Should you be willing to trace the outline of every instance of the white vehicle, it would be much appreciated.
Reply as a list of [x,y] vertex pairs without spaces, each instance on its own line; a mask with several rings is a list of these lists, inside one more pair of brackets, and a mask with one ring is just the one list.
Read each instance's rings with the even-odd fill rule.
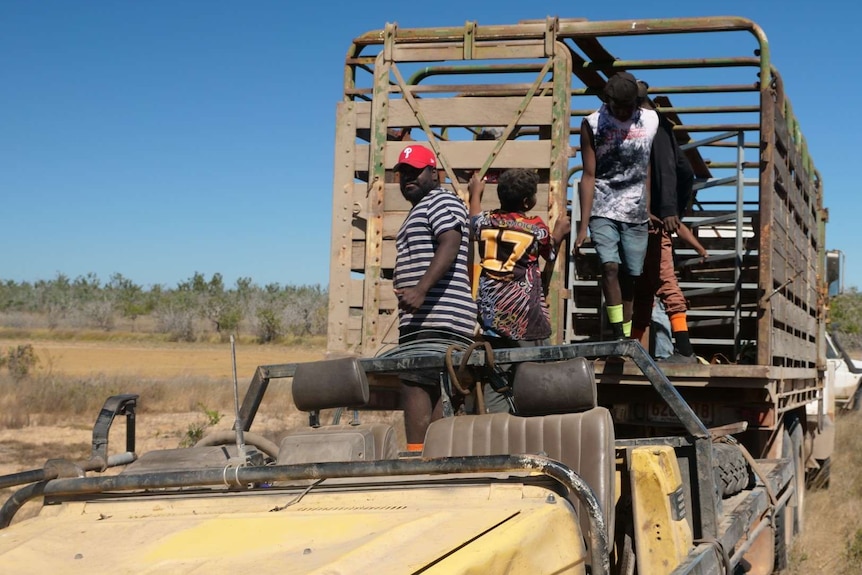
[[834,369],[834,384],[833,389],[836,407],[847,410],[859,410],[862,406],[862,367],[862,361],[850,358],[837,339],[832,334],[827,334],[826,343],[826,354],[830,372]]

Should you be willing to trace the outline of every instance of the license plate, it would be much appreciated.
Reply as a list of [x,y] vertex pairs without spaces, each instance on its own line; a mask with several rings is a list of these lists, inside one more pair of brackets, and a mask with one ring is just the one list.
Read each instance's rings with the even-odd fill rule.
[[[667,404],[661,403],[652,403],[649,407],[647,417],[649,421],[659,423],[677,423],[679,420]],[[694,402],[689,404],[692,409],[704,424],[711,424],[713,419],[713,414],[712,405],[708,403]]]

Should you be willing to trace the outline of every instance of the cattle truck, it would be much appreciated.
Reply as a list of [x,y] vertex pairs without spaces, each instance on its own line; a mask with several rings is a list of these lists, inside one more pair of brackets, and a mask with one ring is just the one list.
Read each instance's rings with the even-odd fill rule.
[[[707,363],[662,366],[670,381],[707,427],[728,429],[753,456],[771,459],[785,457],[792,461],[797,489],[790,503],[794,533],[803,528],[804,478],[827,472],[834,439],[826,359],[827,283],[823,186],[763,30],[748,19],[730,17],[595,22],[563,18],[521,22],[513,26],[481,26],[471,22],[450,28],[403,29],[394,24],[355,38],[345,59],[343,97],[337,108],[333,198],[328,349],[335,354],[377,355],[397,343],[397,304],[392,288],[396,233],[409,208],[391,172],[401,149],[414,142],[429,146],[439,157],[441,181],[466,199],[467,175],[515,167],[537,169],[541,180],[535,212],[551,225],[564,213],[571,213],[573,229],[580,218],[577,190],[581,165],[579,137],[581,119],[601,105],[599,96],[609,76],[624,70],[649,83],[649,97],[674,124],[674,133],[697,177],[693,199],[683,219],[711,254],[705,262],[686,244],[675,245],[679,282],[688,303],[689,330],[695,350]],[[596,255],[589,243],[576,258],[565,249],[553,268],[548,299],[556,344],[609,340]],[[618,435],[631,438],[659,435],[679,424],[636,366],[595,359],[600,403],[612,411]],[[482,209],[497,208],[495,185],[487,184]],[[371,391],[382,397],[396,385],[383,380]]]
[[[0,477],[0,488],[15,488],[0,508],[0,563],[11,572],[232,573],[252,566],[257,573],[470,573],[627,575],[769,573],[787,566],[789,543],[803,527],[804,471],[829,459],[824,347],[826,307],[822,189],[762,30],[744,17],[603,21],[551,18],[508,25],[478,25],[409,29],[392,24],[356,37],[347,51],[336,123],[328,348],[329,360],[259,366],[239,402],[233,428],[207,435],[196,446],[135,453],[137,393],[109,397],[96,421],[89,460],[52,459],[40,468]],[[682,246],[680,282],[690,303],[692,340],[706,364],[659,366],[635,340],[612,340],[606,330],[594,254],[587,246],[579,260],[563,256],[549,269],[553,346],[494,351],[482,346],[398,354],[396,301],[393,293],[394,237],[410,206],[402,197],[392,169],[402,148],[420,141],[435,150],[445,183],[462,196],[469,174],[516,167],[536,169],[541,181],[536,212],[551,223],[569,211],[576,222],[580,119],[598,106],[605,80],[617,70],[628,70],[650,83],[650,95],[668,117],[697,174],[696,196],[686,220],[711,253],[707,262],[694,262]],[[513,413],[463,413],[431,422],[421,454],[405,453],[392,423],[360,420],[361,409],[397,408],[398,377],[408,371],[437,369],[447,392],[466,391],[497,365],[514,365]],[[308,423],[275,438],[256,433],[254,423],[260,409],[291,410],[266,392],[288,381],[295,409],[308,413]],[[33,517],[20,512],[31,501],[43,502]],[[487,184],[486,207],[493,207],[494,183]],[[342,422],[342,408],[354,408],[350,423]]]

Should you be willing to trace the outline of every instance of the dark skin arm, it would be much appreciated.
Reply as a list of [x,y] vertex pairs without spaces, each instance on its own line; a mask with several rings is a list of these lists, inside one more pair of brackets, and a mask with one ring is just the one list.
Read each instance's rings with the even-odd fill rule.
[[[552,240],[559,253],[560,247],[568,236],[571,230],[571,221],[568,214],[564,214],[557,220],[552,233]],[[543,292],[546,297],[549,291],[551,277],[554,270],[554,261],[547,261],[542,271],[541,276]]]
[[592,131],[587,121],[583,120],[581,125],[580,142],[583,161],[583,170],[580,185],[580,211],[581,217],[574,245],[574,250],[576,253],[588,237],[589,220],[592,210],[595,188],[595,176],[596,162]]
[[474,172],[468,184],[469,198],[469,216],[474,216],[481,213],[481,202],[485,186],[485,182],[479,178],[477,172]]
[[394,290],[399,302],[399,308],[410,313],[414,313],[419,310],[429,290],[443,277],[453,264],[459,252],[461,240],[461,231],[454,229],[442,233],[437,238],[438,246],[428,268],[415,286]]
[[708,251],[704,247],[698,240],[692,231],[684,224],[681,224],[677,230],[677,235],[696,250],[696,251],[704,260],[709,257]]
[[673,216],[668,216],[663,219],[661,224],[668,233],[672,234],[678,231],[681,224],[680,218],[676,215],[671,215]]

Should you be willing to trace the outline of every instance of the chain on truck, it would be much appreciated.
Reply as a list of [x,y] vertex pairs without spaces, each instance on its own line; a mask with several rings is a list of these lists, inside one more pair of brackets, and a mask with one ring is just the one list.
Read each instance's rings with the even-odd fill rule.
[[[826,361],[825,221],[821,185],[761,28],[743,17],[600,21],[552,18],[506,25],[404,29],[392,23],[353,39],[345,59],[343,100],[337,105],[328,348],[333,360],[258,366],[240,403],[237,385],[234,428],[207,435],[193,447],[135,453],[137,393],[109,397],[95,422],[91,457],[84,461],[51,459],[41,468],[0,477],[0,489],[17,488],[0,508],[0,563],[11,572],[233,573],[253,565],[258,573],[467,573],[632,575],[770,573],[788,566],[789,544],[802,529],[806,471],[823,479],[833,447]],[[399,152],[413,140],[433,147],[447,184],[464,197],[466,173],[528,167],[541,175],[536,213],[551,224],[570,209],[576,222],[580,118],[594,110],[607,77],[620,70],[630,71],[650,84],[650,96],[670,119],[697,176],[696,194],[685,220],[711,255],[705,263],[680,245],[680,284],[688,300],[692,344],[709,363],[659,366],[637,341],[611,339],[604,318],[594,250],[581,259],[559,258],[552,271],[548,301],[554,328],[554,346],[490,351],[462,349],[402,355],[384,353],[397,347],[397,304],[392,288],[395,235],[409,208],[392,173]],[[360,422],[362,410],[398,408],[398,377],[415,369],[444,373],[486,369],[492,364],[515,366],[511,395],[516,413],[468,414],[439,418],[429,426],[421,456],[402,453],[392,424]],[[260,411],[284,417],[285,405],[273,390],[287,383],[295,408],[308,414],[308,422],[273,438],[256,431]],[[115,418],[125,424],[125,451],[108,442]],[[35,518],[20,519],[22,506],[35,499],[44,502]],[[487,184],[485,209],[493,207],[494,183]],[[342,408],[353,408],[353,421],[341,423]],[[489,127],[499,136],[493,140],[478,138]]]

